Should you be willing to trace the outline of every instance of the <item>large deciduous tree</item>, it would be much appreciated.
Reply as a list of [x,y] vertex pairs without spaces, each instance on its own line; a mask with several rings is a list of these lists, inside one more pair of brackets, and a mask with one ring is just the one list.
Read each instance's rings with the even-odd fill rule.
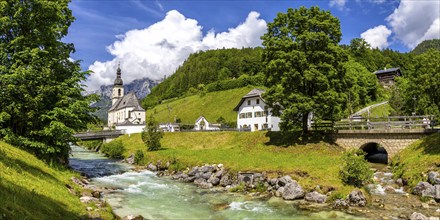
[[338,19],[331,15],[329,11],[323,11],[316,7],[307,8],[302,7],[298,9],[288,9],[287,13],[279,13],[273,22],[269,23],[267,33],[262,37],[264,49],[263,58],[268,89],[264,96],[266,100],[273,109],[273,115],[281,115],[282,121],[281,128],[287,130],[296,127],[302,127],[303,133],[307,132],[307,119],[310,112],[317,118],[334,120],[340,117],[347,99],[345,91],[345,70],[342,63],[347,60],[347,56],[338,44],[341,39],[340,23]]
[[82,72],[78,62],[70,59],[70,55],[74,50],[74,45],[60,41],[68,32],[68,28],[74,19],[68,6],[69,0],[46,1],[42,0],[8,0],[0,2],[0,138],[34,153],[39,157],[49,161],[57,162],[66,164],[70,148],[68,142],[74,140],[72,135],[76,130],[85,128],[87,123],[92,120],[90,104],[91,98],[82,96],[83,89],[80,82],[85,80],[87,72]]

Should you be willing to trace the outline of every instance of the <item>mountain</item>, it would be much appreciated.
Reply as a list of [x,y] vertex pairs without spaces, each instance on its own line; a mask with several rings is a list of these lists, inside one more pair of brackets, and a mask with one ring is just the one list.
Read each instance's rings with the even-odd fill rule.
[[[99,118],[106,123],[107,121],[107,112],[111,105],[111,100],[113,85],[102,85],[99,90],[97,90],[87,93],[90,94],[97,94],[102,98],[97,102],[92,104],[92,107],[95,107],[99,109],[94,113]],[[140,79],[137,79],[131,82],[124,85],[124,90],[125,94],[130,93],[128,92],[134,91],[137,96],[140,100],[144,98],[151,93],[151,89],[160,83],[160,81],[152,80],[148,78],[144,78]]]
[[434,39],[430,40],[426,40],[417,45],[410,53],[421,54],[429,50],[429,49],[433,49],[440,50],[440,39]]

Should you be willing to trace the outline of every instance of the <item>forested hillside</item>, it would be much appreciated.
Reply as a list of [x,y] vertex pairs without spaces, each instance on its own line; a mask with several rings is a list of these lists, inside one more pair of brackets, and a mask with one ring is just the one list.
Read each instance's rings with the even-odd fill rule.
[[429,49],[433,49],[440,50],[440,39],[433,39],[431,40],[426,40],[422,42],[414,48],[411,52],[412,53],[417,54],[421,54],[429,50]]
[[[216,91],[242,87],[251,84],[261,84],[263,79],[256,76],[261,71],[261,60],[262,48],[245,48],[241,49],[221,49],[217,50],[203,51],[190,55],[183,65],[178,68],[175,73],[157,86],[153,88],[151,93],[143,102],[143,107],[150,107],[160,103],[163,100],[190,94],[190,95],[206,91]],[[215,82],[215,85],[207,85]]]

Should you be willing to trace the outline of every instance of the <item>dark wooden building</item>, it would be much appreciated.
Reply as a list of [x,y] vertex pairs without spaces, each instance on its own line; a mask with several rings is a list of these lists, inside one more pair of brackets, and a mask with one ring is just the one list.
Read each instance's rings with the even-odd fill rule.
[[373,73],[378,77],[380,83],[385,87],[387,87],[393,85],[395,81],[395,77],[399,76],[403,76],[402,75],[400,68],[391,68],[389,69],[379,70]]

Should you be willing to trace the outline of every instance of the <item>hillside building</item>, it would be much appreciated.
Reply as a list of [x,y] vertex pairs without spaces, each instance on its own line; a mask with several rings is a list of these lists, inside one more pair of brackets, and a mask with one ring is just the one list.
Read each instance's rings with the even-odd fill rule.
[[264,90],[258,89],[252,89],[249,93],[242,97],[242,98],[238,104],[234,109],[234,111],[237,111],[237,128],[240,130],[248,130],[253,131],[264,130],[279,131],[280,118],[272,115],[271,110],[266,104],[261,96],[264,92]]
[[211,131],[220,130],[220,125],[218,124],[213,124],[208,121],[204,116],[200,116],[195,122],[194,126],[194,130],[201,131]]
[[128,133],[140,133],[145,126],[145,110],[141,106],[137,97],[135,93],[131,92],[126,95],[124,93],[123,82],[121,76],[121,70],[119,64],[118,66],[112,92],[112,105],[108,112],[108,128],[114,128],[118,130],[124,130]]
[[402,74],[400,68],[391,68],[389,69],[379,70],[373,73],[377,76],[377,77],[379,81],[384,87],[388,87],[394,85],[395,79],[395,77],[402,76]]

